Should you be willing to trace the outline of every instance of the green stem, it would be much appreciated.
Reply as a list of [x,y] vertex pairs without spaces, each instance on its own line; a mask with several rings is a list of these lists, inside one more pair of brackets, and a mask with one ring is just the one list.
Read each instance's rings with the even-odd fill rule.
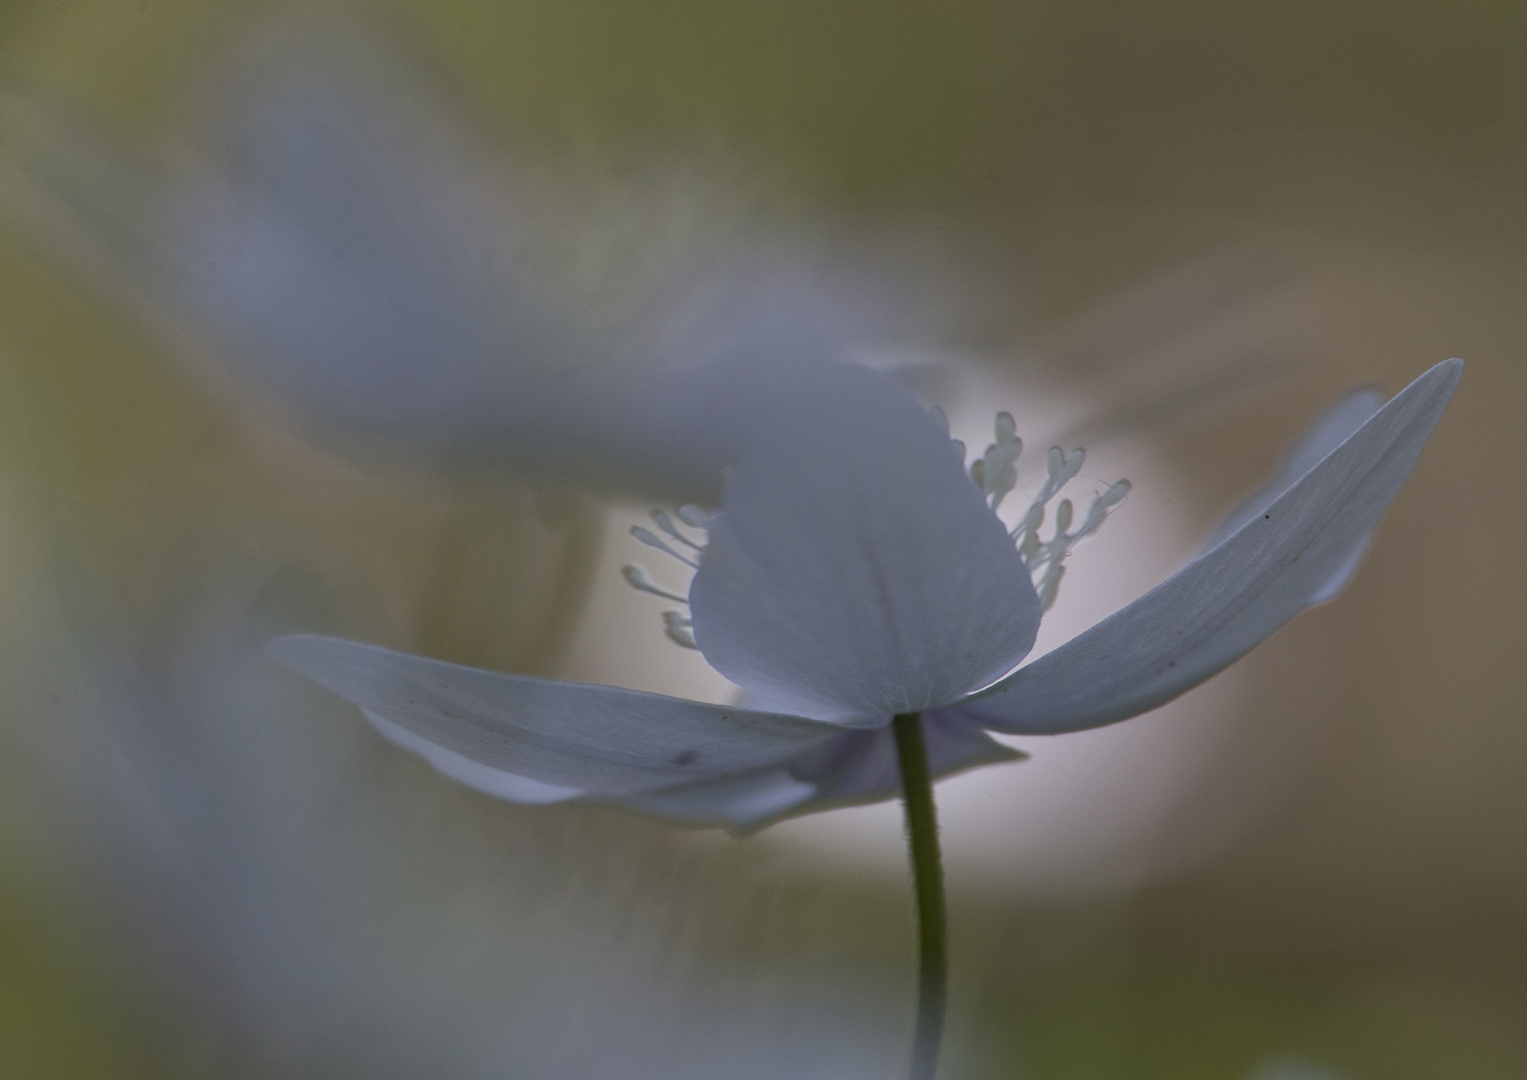
[[944,894],[935,805],[921,719],[917,713],[895,715],[893,727],[902,781],[906,825],[916,901],[919,941],[918,1008],[908,1080],[932,1080],[935,1074],[946,1008],[947,988],[947,948]]

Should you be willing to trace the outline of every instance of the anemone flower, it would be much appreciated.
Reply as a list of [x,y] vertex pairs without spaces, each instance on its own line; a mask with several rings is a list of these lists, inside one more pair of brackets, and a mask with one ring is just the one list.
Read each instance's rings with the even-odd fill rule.
[[112,301],[140,314],[203,374],[274,411],[311,439],[353,457],[448,469],[500,470],[652,497],[716,500],[722,466],[826,364],[869,344],[869,292],[822,270],[805,241],[775,235],[681,162],[627,184],[548,182],[522,163],[501,159],[443,93],[362,32],[337,36],[295,26],[263,35],[221,65],[214,85],[197,88],[207,134],[171,161],[117,146],[67,109],[36,95],[0,101],[8,153],[0,165],[0,211]]
[[[886,378],[845,364],[814,399],[728,471],[719,511],[653,515],[659,531],[637,535],[694,566],[685,615],[670,613],[669,635],[698,649],[717,671],[752,694],[760,709],[714,705],[622,689],[482,671],[332,638],[297,635],[272,644],[272,657],[359,705],[382,731],[467,783],[522,802],[590,798],[674,818],[747,826],[835,804],[904,795],[920,923],[920,1004],[911,1075],[932,1076],[945,997],[942,893],[931,782],[940,775],[1019,756],[987,733],[1054,734],[1096,727],[1146,712],[1205,680],[1259,643],[1306,606],[1332,598],[1353,574],[1381,515],[1409,473],[1458,382],[1462,363],[1453,359],[1431,369],[1385,405],[1369,390],[1348,396],[1312,428],[1271,483],[1240,507],[1203,553],[1166,582],[1066,644],[1022,667],[1071,545],[1097,527],[1128,488],[1107,488],[1073,532],[1071,503],[1056,506],[1050,540],[1039,536],[1048,502],[1081,465],[1080,455],[1051,450],[1040,494],[1013,530],[995,512],[1014,484],[1019,444],[1006,413],[998,417],[995,442],[970,469],[942,423]],[[663,593],[645,572],[629,569],[633,585]]]

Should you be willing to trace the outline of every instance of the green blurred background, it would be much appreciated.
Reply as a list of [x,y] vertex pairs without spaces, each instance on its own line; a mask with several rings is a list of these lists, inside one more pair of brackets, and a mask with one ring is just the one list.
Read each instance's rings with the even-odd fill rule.
[[[1527,663],[1522,549],[1527,389],[1527,6],[1504,3],[924,3],[438,0],[360,11],[435,67],[489,133],[528,158],[613,161],[720,147],[778,207],[836,228],[914,236],[920,249],[980,270],[981,300],[954,345],[1030,352],[1054,380],[1095,380],[1087,329],[1111,296],[1153,281],[1173,327],[1214,306],[1214,276],[1172,277],[1195,259],[1243,249],[1262,253],[1305,283],[1281,313],[1297,362],[1253,393],[1151,420],[1153,435],[1201,494],[1203,527],[1274,462],[1278,448],[1326,398],[1374,378],[1395,388],[1446,355],[1468,359],[1464,385],[1347,597],[1300,619],[1247,662],[1256,690],[1219,766],[1219,783],[1182,812],[1184,830],[1233,802],[1269,759],[1297,746],[1268,811],[1210,859],[1129,894],[1076,900],[955,893],[955,1042],[969,1076],[1229,1080],[1278,1057],[1315,1060],[1354,1080],[1527,1076]],[[602,511],[589,497],[523,485],[373,477],[249,423],[167,360],[155,339],[87,294],[32,244],[0,233],[0,439],[7,493],[47,523],[38,540],[9,539],[4,639],[19,666],[52,529],[62,529],[124,626],[151,626],[201,561],[231,542],[257,561],[296,563],[325,584],[342,626],[402,646],[517,670],[556,672],[598,544]],[[699,845],[650,823],[591,809],[521,810],[459,792],[356,735],[366,769],[387,774],[403,830],[455,838],[413,862],[430,885],[398,884],[400,911],[455,895],[494,896],[527,867],[561,881],[504,909],[507,922],[564,905],[566,888],[609,895],[577,917],[606,928],[627,917],[696,965],[787,994],[795,972],[836,969],[851,986],[907,977],[911,917],[903,884],[794,859],[762,843]],[[294,1075],[203,1046],[207,1024],[177,1014],[77,895],[80,877],[22,801],[7,800],[0,868],[0,1075],[23,1077]],[[46,87],[146,141],[187,123],[186,88],[266,7],[150,0],[11,0],[0,14],[0,56],[13,83]],[[48,714],[21,701],[4,720],[10,744]],[[1123,333],[1155,341],[1147,316]]]

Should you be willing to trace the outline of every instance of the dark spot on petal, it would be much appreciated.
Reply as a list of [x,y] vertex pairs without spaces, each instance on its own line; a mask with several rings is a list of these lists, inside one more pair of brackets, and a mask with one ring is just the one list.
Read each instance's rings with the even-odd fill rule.
[[678,766],[686,766],[694,764],[698,757],[697,751],[692,750],[687,750],[680,753],[673,759],[673,763]]

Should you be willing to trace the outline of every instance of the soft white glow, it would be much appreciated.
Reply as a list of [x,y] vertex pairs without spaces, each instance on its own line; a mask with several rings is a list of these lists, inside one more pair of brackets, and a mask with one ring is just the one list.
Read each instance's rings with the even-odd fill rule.
[[[1231,670],[1153,714],[1103,729],[1057,737],[1004,738],[1033,755],[1026,763],[982,769],[940,783],[938,793],[947,872],[956,885],[1072,895],[1122,890],[1182,861],[1189,853],[1162,848],[1162,828],[1198,787],[1235,715],[1243,681]],[[1145,440],[1091,446],[1085,466],[1064,493],[1083,507],[1115,480],[1128,477],[1134,491],[1100,532],[1072,554],[1058,600],[1043,622],[1034,657],[1060,644],[1163,580],[1197,551],[1203,517],[1182,477]],[[646,505],[630,505],[612,511],[594,592],[561,676],[717,702],[734,700],[737,689],[711,669],[698,653],[676,647],[663,634],[659,614],[668,603],[632,589],[620,576],[623,563],[646,560],[662,584],[683,593],[686,577],[627,534],[628,527],[646,519]],[[1003,510],[1020,515],[1044,475],[1044,453],[1054,438],[1087,410],[1088,403],[1032,381],[1000,380],[966,371],[949,380],[942,401],[954,436],[966,442],[972,459],[991,441],[993,416],[1002,408],[1014,413],[1025,448],[1017,487]],[[751,842],[779,845],[807,858],[874,872],[904,873],[906,859],[899,802],[815,814],[781,823]]]
[[[1163,845],[1162,828],[1199,786],[1236,714],[1243,681],[1233,669],[1152,714],[1102,729],[1053,737],[1003,737],[1033,756],[1028,762],[978,770],[940,783],[938,795],[947,874],[956,885],[1070,895],[1123,890],[1192,856]],[[1033,656],[1049,651],[1154,586],[1187,561],[1201,542],[1198,509],[1182,476],[1144,439],[1089,446],[1086,464],[1065,493],[1082,506],[1121,476],[1134,482],[1133,492],[1108,523],[1071,556],[1058,601],[1045,618]],[[954,436],[965,441],[973,458],[992,440],[991,426],[997,409],[1012,411],[1026,445],[1008,515],[1020,513],[1044,475],[1043,456],[1051,441],[1087,411],[1088,403],[1036,383],[966,374],[943,403]],[[899,803],[890,802],[787,821],[766,832],[765,840],[869,869],[903,873],[906,859]]]

